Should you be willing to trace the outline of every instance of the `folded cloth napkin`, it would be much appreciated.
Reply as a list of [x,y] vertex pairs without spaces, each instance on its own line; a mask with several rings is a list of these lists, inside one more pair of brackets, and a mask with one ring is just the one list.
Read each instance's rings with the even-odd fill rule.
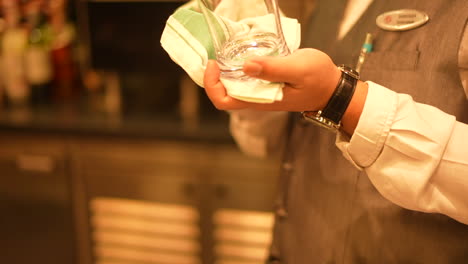
[[[203,78],[207,63],[209,59],[216,59],[215,53],[208,27],[203,16],[198,7],[197,1],[193,0],[178,8],[168,19],[161,38],[161,44],[174,62],[181,66],[196,84],[203,87]],[[236,34],[244,32],[255,32],[264,27],[274,26],[265,22],[266,11],[263,0],[222,0],[213,12],[221,23],[221,27],[228,27],[224,34]],[[270,103],[276,100],[281,100],[283,95],[282,91],[283,83],[236,81],[220,78],[230,96],[245,101],[263,103]],[[286,42],[290,51],[298,49],[300,42],[300,25],[296,19],[288,18],[282,16],[281,22]],[[253,18],[253,14],[258,15]]]

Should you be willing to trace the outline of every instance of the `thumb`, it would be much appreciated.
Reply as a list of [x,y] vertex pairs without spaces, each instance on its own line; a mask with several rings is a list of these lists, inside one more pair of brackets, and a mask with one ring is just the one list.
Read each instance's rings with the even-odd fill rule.
[[205,87],[210,87],[215,85],[219,82],[220,72],[218,64],[213,60],[209,60],[206,67],[204,74],[203,85]]
[[301,68],[298,59],[293,55],[288,56],[274,57],[256,57],[249,60],[244,63],[243,70],[246,75],[257,78],[263,79],[268,81],[277,82],[284,82],[294,84],[298,81],[302,69]]

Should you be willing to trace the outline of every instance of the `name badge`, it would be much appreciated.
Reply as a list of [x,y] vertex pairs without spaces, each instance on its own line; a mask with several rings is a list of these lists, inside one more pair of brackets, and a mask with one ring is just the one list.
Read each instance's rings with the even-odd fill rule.
[[412,9],[402,9],[400,10],[396,10],[387,12],[382,14],[377,17],[376,22],[377,26],[384,30],[393,31],[403,31],[413,29],[418,27],[426,23],[429,19],[428,15],[424,12]]

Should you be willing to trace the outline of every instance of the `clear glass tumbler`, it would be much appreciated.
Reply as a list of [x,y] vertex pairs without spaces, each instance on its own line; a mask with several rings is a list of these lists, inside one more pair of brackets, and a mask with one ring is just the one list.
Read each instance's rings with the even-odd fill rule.
[[245,75],[242,70],[244,62],[250,58],[258,56],[284,56],[290,53],[283,34],[280,17],[280,13],[277,0],[238,0],[236,5],[244,5],[239,7],[237,11],[242,10],[246,11],[238,17],[243,17],[238,21],[234,21],[225,18],[215,12],[216,5],[216,1],[210,0],[198,0],[200,7],[208,26],[212,41],[217,61],[221,70],[221,78],[229,79],[237,81],[242,81],[252,79]]

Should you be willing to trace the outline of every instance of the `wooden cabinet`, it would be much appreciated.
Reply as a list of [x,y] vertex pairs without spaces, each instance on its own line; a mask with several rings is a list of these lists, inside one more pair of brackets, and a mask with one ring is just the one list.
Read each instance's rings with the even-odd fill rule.
[[[252,236],[267,238],[271,228],[273,199],[275,191],[276,166],[270,161],[254,160],[245,156],[232,144],[219,144],[160,141],[125,141],[119,140],[114,142],[96,141],[81,142],[72,148],[73,159],[79,169],[78,175],[84,179],[90,216],[91,248],[93,248],[93,263],[104,263],[116,261],[124,263],[184,263],[191,264],[204,263],[252,263],[262,258],[268,243],[261,244],[261,256],[252,256],[251,246],[232,249],[229,244],[248,245],[248,241],[230,241],[225,234],[236,230],[248,232],[249,227],[236,227],[233,231],[225,228],[246,216],[261,215],[264,222],[263,230],[258,230]],[[232,221],[226,224],[226,215]],[[121,226],[116,230],[115,225]]]
[[70,176],[67,171],[67,160],[63,144],[54,140],[47,140],[43,141],[21,136],[5,135],[0,135],[0,176],[1,180],[0,187],[0,263],[26,264],[33,263],[45,263],[52,264],[75,263],[74,234],[71,193]]
[[[0,255],[0,261],[7,263],[31,263],[31,261],[21,261],[20,250],[35,252],[35,248],[41,249],[42,255],[37,255],[33,258],[42,263],[66,263],[89,264],[122,263],[212,264],[235,263],[262,263],[269,242],[272,220],[273,197],[275,193],[277,172],[275,162],[254,159],[244,156],[233,143],[215,143],[149,139],[63,136],[57,137],[46,135],[30,137],[9,135],[3,142],[0,151],[0,171],[7,184],[0,185],[0,193],[5,209],[8,217],[2,217],[2,233],[9,229],[10,241],[18,241],[12,253]],[[23,248],[18,240],[39,244]],[[28,209],[21,207],[16,201],[28,203]],[[30,240],[35,235],[37,231],[37,240]],[[21,221],[19,214],[25,214]]]
[[144,142],[119,141],[113,142],[98,141],[82,142],[72,147],[73,159],[79,169],[78,174],[85,183],[86,200],[89,216],[90,248],[92,252],[92,263],[107,263],[114,261],[125,263],[202,263],[201,258],[202,254],[199,205],[201,164],[198,160],[200,156],[200,150],[191,146],[181,146],[177,143],[144,141]]

